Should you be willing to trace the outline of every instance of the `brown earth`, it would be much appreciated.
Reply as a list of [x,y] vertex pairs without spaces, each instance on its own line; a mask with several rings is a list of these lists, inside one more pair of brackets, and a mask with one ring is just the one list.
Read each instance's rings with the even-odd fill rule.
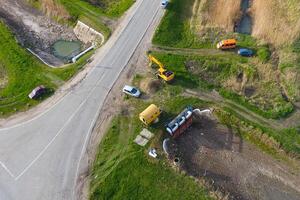
[[251,14],[254,18],[253,23],[253,32],[252,34],[256,37],[264,39],[269,42],[277,46],[292,42],[299,36],[300,32],[300,1],[284,0],[253,0],[252,3]]
[[144,92],[148,93],[153,94],[158,91],[161,87],[161,82],[158,80],[157,80],[150,78],[143,78],[145,79],[141,80],[140,87],[140,89]]
[[234,25],[236,21],[240,18],[241,14],[240,5],[241,7],[241,1],[233,0],[196,0],[193,8],[192,27],[195,27],[196,32],[200,31],[206,28],[216,27],[226,31],[233,31]]
[[55,3],[55,1],[53,0],[41,0],[41,7],[44,13],[49,17],[55,16],[59,20],[66,20],[70,19],[71,16],[69,14],[62,5]]
[[229,199],[285,200],[300,200],[300,178],[299,169],[291,168],[267,155],[258,150],[257,148],[232,132],[232,130],[222,125],[213,117],[202,117],[197,119],[190,131],[178,138],[176,142],[183,168],[191,175],[198,178],[204,178],[207,180],[212,180],[213,186],[224,193],[230,192]]

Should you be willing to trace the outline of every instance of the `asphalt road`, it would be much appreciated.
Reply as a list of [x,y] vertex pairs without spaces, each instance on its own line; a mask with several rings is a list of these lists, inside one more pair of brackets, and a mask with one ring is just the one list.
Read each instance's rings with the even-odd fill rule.
[[82,168],[80,164],[86,149],[90,134],[98,115],[98,113],[109,91],[134,52],[157,13],[162,12],[160,6],[160,0],[138,0],[136,10],[122,30],[115,39],[107,42],[106,49],[95,56],[93,63],[94,67],[89,73],[87,77],[54,106],[41,115],[29,121],[10,127],[0,129],[0,200],[47,200],[76,199],[75,187],[77,178]]

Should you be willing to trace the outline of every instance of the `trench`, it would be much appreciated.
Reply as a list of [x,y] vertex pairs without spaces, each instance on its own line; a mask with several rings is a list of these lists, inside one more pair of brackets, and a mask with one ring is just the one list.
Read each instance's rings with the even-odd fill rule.
[[241,7],[242,15],[239,21],[236,23],[235,28],[235,32],[237,32],[243,34],[251,34],[252,32],[252,17],[249,15],[248,10],[250,7],[250,0],[241,0]]

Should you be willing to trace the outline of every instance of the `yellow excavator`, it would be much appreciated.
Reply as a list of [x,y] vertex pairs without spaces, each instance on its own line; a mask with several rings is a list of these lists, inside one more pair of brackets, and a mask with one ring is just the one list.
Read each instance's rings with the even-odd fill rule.
[[175,72],[169,71],[168,70],[164,68],[163,64],[154,57],[155,56],[150,55],[148,56],[150,61],[150,66],[154,63],[158,65],[159,68],[156,74],[158,78],[164,79],[163,80],[166,82],[171,82],[174,78],[175,74],[173,73]]

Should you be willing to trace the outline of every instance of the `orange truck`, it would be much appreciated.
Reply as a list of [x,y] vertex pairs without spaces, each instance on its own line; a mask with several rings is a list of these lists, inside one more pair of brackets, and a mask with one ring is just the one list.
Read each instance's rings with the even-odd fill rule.
[[232,49],[236,48],[237,41],[234,39],[226,39],[228,40],[224,40],[220,41],[217,45],[217,48],[223,50],[228,49]]

